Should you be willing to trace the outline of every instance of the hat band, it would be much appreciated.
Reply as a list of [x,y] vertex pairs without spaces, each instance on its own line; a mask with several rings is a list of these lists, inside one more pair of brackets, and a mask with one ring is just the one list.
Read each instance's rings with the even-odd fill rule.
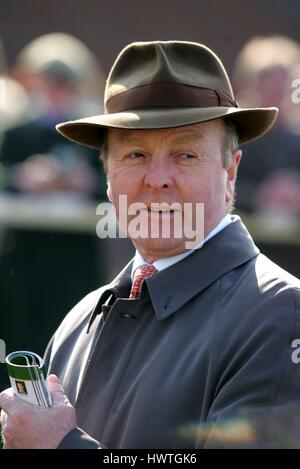
[[131,109],[142,108],[167,107],[217,107],[221,106],[228,107],[238,107],[237,103],[228,95],[221,91],[212,89],[174,83],[165,84],[161,83],[153,83],[130,89],[113,96],[106,101],[106,113],[116,113]]

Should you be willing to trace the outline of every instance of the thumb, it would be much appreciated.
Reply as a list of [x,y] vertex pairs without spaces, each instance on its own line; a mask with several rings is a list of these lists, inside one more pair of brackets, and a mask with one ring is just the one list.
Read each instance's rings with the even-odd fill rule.
[[65,404],[69,403],[68,399],[62,386],[57,376],[53,374],[52,374],[47,377],[47,381],[49,386],[49,390],[52,396],[53,404],[54,405],[58,405]]
[[48,383],[50,384],[50,382],[55,383],[59,383],[60,385],[59,377],[58,379],[57,375],[53,374],[50,374],[47,378]]

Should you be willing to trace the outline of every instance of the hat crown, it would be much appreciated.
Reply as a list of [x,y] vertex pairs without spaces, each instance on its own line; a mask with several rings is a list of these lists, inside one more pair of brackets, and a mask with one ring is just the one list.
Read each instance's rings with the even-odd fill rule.
[[226,71],[219,57],[209,48],[202,44],[185,41],[153,41],[151,42],[137,42],[130,44],[121,51],[112,67],[107,80],[104,98],[104,114],[84,118],[59,124],[57,130],[71,140],[97,149],[101,148],[106,128],[116,128],[130,130],[140,130],[170,128],[198,124],[212,120],[223,118],[231,121],[235,126],[240,144],[262,136],[274,123],[278,110],[277,108],[240,108],[234,98],[232,88]]
[[150,42],[137,42],[130,44],[121,51],[112,67],[107,81],[104,99],[105,104],[113,97],[126,91],[146,85],[153,84],[181,84],[201,88],[211,89],[222,92],[234,99],[232,88],[227,74],[221,61],[214,52],[204,45],[196,43],[184,41],[154,41]]

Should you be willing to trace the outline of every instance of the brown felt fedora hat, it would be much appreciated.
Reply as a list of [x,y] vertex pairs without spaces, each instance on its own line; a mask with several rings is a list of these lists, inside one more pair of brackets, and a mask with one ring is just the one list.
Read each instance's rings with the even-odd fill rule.
[[99,149],[101,145],[103,128],[139,129],[155,129],[179,127],[203,122],[218,118],[230,119],[236,126],[241,144],[257,138],[265,133],[273,125],[278,111],[276,107],[262,108],[240,108],[235,100],[229,78],[221,61],[214,52],[204,45],[185,41],[154,41],[152,42],[138,42],[130,44],[121,51],[109,73],[104,96],[104,114],[58,124],[56,128],[64,136],[78,143]]

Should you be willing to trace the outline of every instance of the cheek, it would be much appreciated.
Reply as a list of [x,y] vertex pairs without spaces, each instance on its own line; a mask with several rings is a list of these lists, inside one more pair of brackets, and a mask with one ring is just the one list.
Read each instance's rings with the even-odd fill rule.
[[[217,216],[219,213],[223,211],[226,203],[227,189],[227,182],[225,172],[212,173],[208,171],[205,177],[198,178],[197,185],[190,186],[190,194],[193,201],[200,202],[204,203],[205,216],[210,218],[215,215]],[[194,187],[194,193],[192,191]]]
[[135,176],[131,177],[128,173],[122,172],[115,173],[111,172],[109,175],[108,194],[109,200],[117,209],[119,205],[119,200],[120,196],[126,195],[128,202],[133,201],[137,198],[138,184],[137,178]]
[[195,201],[210,203],[216,201],[225,199],[227,180],[225,171],[215,170],[217,171],[208,170],[197,176],[189,179],[188,183],[186,183],[182,186],[186,191],[188,197]]

